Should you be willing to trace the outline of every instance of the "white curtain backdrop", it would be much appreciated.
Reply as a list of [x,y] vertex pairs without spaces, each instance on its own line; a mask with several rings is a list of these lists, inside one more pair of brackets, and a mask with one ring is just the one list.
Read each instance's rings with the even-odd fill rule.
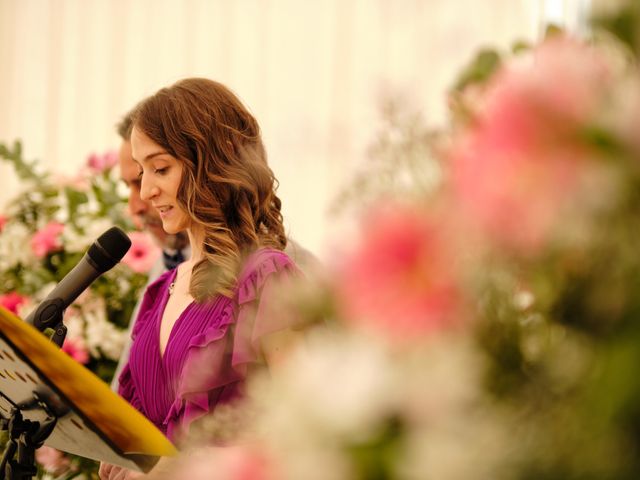
[[[46,169],[70,174],[80,168],[88,154],[118,147],[114,125],[139,99],[181,78],[202,75],[226,83],[244,100],[261,124],[271,164],[279,180],[289,234],[320,255],[325,255],[325,239],[332,237],[333,223],[325,211],[336,191],[346,185],[355,166],[361,163],[379,125],[378,103],[383,92],[398,92],[420,106],[426,118],[438,123],[445,117],[444,92],[476,49],[486,44],[506,49],[515,39],[536,40],[547,18],[574,27],[584,15],[584,0],[125,0],[0,0],[0,141],[23,140],[27,159],[39,158]],[[0,164],[0,206],[21,187],[7,165]]]

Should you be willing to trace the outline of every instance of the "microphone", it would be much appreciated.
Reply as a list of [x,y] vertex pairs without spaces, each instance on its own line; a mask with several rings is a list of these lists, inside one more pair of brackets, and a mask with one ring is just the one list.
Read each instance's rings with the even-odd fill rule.
[[101,235],[91,246],[79,262],[57,285],[35,311],[31,312],[25,320],[42,332],[47,328],[59,328],[63,330],[55,333],[63,338],[55,338],[54,340],[60,347],[67,329],[62,324],[62,315],[65,309],[95,280],[101,275],[116,265],[130,248],[132,242],[125,233],[117,227],[112,227]]

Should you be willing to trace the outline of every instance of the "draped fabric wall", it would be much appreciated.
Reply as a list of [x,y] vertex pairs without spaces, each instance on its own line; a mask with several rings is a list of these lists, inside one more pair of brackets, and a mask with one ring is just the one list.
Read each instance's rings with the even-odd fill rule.
[[[262,127],[271,164],[281,183],[280,191],[290,234],[321,255],[325,237],[330,236],[333,223],[325,214],[330,199],[347,181],[355,165],[363,161],[365,148],[373,140],[379,120],[378,103],[383,92],[398,92],[420,107],[427,118],[438,122],[444,118],[444,92],[458,71],[480,45],[489,44],[505,48],[515,39],[536,39],[551,6],[555,15],[574,16],[578,0],[455,0],[66,0],[0,0],[0,141],[23,140],[27,159],[39,158],[47,169],[70,174],[78,170],[89,153],[118,147],[114,123],[141,98],[185,76],[206,76],[220,81],[234,89],[255,114]],[[0,206],[21,187],[6,165],[1,165]]]

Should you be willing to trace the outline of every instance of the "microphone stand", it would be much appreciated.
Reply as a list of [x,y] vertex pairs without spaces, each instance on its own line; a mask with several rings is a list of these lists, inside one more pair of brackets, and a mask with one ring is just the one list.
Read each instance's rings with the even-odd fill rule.
[[62,299],[58,298],[44,300],[37,308],[32,317],[34,327],[43,333],[47,328],[51,328],[55,331],[50,339],[61,349],[66,336],[67,328],[63,323],[64,303]]
[[[43,446],[45,441],[53,431],[59,417],[51,413],[51,409],[34,391],[34,402],[30,405],[14,405],[11,411],[9,419],[0,419],[0,431],[8,430],[9,438],[0,462],[0,480],[29,480],[38,473],[35,460],[35,450]],[[63,301],[59,298],[46,300],[39,305],[33,317],[33,326],[42,332],[49,328],[55,330],[50,340],[61,349],[66,337],[67,329],[63,322]],[[47,420],[43,422],[33,421],[23,418],[22,410],[29,410],[36,406],[42,408],[49,414]]]
[[[70,303],[98,276],[113,267],[124,255],[131,246],[131,241],[123,231],[116,227],[112,227],[101,235],[89,248],[83,259],[60,283],[54,293],[40,304],[34,313],[27,317],[26,321],[42,332],[49,328],[54,330],[51,340],[61,349],[68,330],[63,323],[63,316],[65,305]],[[5,475],[12,479],[30,479],[37,471],[35,464],[35,449],[40,447],[52,432],[58,419],[63,417],[66,413],[51,408],[56,403],[42,398],[37,391],[33,391],[33,398],[24,404],[17,405],[11,401],[13,406],[9,420],[2,418],[0,430],[9,430],[10,438],[0,464],[0,480],[5,480]],[[43,423],[24,419],[21,412],[33,408],[44,410],[48,416]]]

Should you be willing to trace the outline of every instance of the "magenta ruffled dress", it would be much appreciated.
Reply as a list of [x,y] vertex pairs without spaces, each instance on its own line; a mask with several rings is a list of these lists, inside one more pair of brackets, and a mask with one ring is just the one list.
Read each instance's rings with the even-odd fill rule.
[[172,441],[178,440],[188,432],[188,425],[194,420],[214,410],[216,405],[229,402],[241,396],[248,369],[262,362],[259,341],[262,336],[294,325],[289,315],[272,315],[273,288],[302,274],[291,259],[282,251],[264,248],[257,251],[248,258],[240,274],[233,298],[219,296],[210,301],[200,304],[192,302],[178,318],[171,332],[164,354],[160,355],[159,338],[161,317],[168,299],[168,287],[175,278],[177,269],[166,272],[147,288],[132,334],[133,341],[129,360],[120,377],[119,393],[161,430]]

